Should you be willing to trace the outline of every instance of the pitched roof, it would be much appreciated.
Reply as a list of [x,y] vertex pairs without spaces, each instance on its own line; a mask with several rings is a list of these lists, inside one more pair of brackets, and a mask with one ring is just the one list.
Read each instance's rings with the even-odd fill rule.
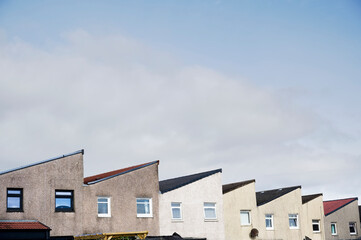
[[324,196],[323,195],[322,193],[318,193],[320,194],[306,195],[302,196],[302,204],[304,204],[320,196]]
[[125,168],[112,171],[96,175],[91,176],[84,178],[84,184],[88,184],[88,185],[100,182],[117,176],[131,172],[145,167],[149,166],[153,164],[159,164],[159,161],[154,161],[152,162],[146,163],[138,165]]
[[171,191],[181,187],[187,185],[204,178],[217,173],[222,172],[222,169],[216,169],[218,170],[214,170],[195,174],[176,178],[160,181],[159,184],[160,192],[163,193]]
[[257,206],[260,206],[272,201],[282,196],[299,188],[301,188],[301,186],[294,186],[292,187],[282,188],[264,191],[256,192]]
[[323,203],[324,208],[324,212],[325,216],[327,216],[336,211],[342,208],[347,205],[356,200],[358,200],[357,196],[356,198],[351,198],[335,200],[325,201]]
[[358,206],[359,210],[360,221],[361,223],[361,206]]
[[253,180],[250,180],[239,182],[228,184],[222,186],[223,194],[227,193],[236,189],[242,187],[251,183],[255,182],[255,179],[251,179]]
[[19,167],[14,169],[8,170],[1,172],[0,171],[0,175],[1,175],[12,172],[23,169],[34,166],[49,162],[60,159],[66,157],[78,154],[80,154],[84,155],[84,149],[71,153],[63,155],[57,157],[42,161],[27,165]]
[[50,228],[38,221],[34,220],[0,220],[0,230],[51,230]]

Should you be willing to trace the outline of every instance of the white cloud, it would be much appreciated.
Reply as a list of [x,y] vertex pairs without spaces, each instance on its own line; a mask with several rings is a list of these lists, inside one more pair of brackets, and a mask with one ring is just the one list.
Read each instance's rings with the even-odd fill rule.
[[[305,184],[309,190],[315,185],[324,190],[330,181],[334,183],[334,175],[338,171],[357,172],[349,164],[355,164],[356,156],[333,151],[322,152],[323,145],[304,144],[320,127],[321,122],[318,116],[294,103],[288,93],[270,91],[253,85],[244,79],[234,78],[201,66],[187,66],[164,54],[151,49],[139,42],[122,36],[93,36],[81,30],[65,35],[65,42],[55,48],[45,50],[18,40],[1,40],[0,47],[0,156],[2,170],[85,148],[85,169],[87,175],[158,159],[161,160],[160,173],[162,179],[214,168],[223,167],[225,182],[256,178],[259,187],[273,187]],[[319,141],[312,138],[311,142]]]

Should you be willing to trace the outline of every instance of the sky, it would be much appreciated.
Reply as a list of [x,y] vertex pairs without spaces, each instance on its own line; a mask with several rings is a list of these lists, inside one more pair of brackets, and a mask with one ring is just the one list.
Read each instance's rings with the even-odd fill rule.
[[87,176],[160,159],[159,172],[160,180],[221,168],[223,184],[256,178],[256,191],[301,185],[303,194],[323,193],[325,200],[361,196],[361,3],[357,1],[199,1],[119,1],[69,0],[39,1],[0,0],[0,172],[84,149],[84,174]]

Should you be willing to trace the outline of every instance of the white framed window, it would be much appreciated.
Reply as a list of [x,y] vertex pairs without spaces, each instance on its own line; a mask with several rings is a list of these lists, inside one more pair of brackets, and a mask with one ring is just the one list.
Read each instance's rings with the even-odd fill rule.
[[320,232],[321,228],[320,227],[320,220],[316,219],[317,220],[312,220],[312,226],[313,232]]
[[331,223],[331,234],[333,235],[337,235],[337,224],[335,223]]
[[175,220],[182,220],[182,212],[181,203],[179,202],[172,202],[171,205],[172,219]]
[[251,225],[251,215],[249,210],[241,210],[240,212],[240,216],[241,226],[244,226]]
[[289,214],[289,228],[292,229],[298,229],[299,227],[298,214]]
[[349,222],[349,227],[350,235],[356,235],[357,233],[356,226],[356,222]]
[[204,204],[204,214],[205,220],[213,220],[217,219],[216,210],[216,203],[206,202]]
[[265,215],[265,219],[266,229],[268,230],[272,230],[274,229],[273,218],[273,214],[267,214]]
[[98,217],[111,217],[111,209],[110,198],[108,197],[98,197],[97,199],[98,213]]
[[152,199],[150,198],[138,198],[136,199],[137,207],[137,217],[152,217]]

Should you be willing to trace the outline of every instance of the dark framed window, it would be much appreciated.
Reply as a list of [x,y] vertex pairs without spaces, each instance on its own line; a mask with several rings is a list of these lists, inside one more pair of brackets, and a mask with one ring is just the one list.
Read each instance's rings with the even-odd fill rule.
[[58,212],[73,212],[74,210],[74,194],[73,190],[55,190],[55,211]]
[[23,189],[21,188],[8,188],[7,191],[7,212],[23,212]]

